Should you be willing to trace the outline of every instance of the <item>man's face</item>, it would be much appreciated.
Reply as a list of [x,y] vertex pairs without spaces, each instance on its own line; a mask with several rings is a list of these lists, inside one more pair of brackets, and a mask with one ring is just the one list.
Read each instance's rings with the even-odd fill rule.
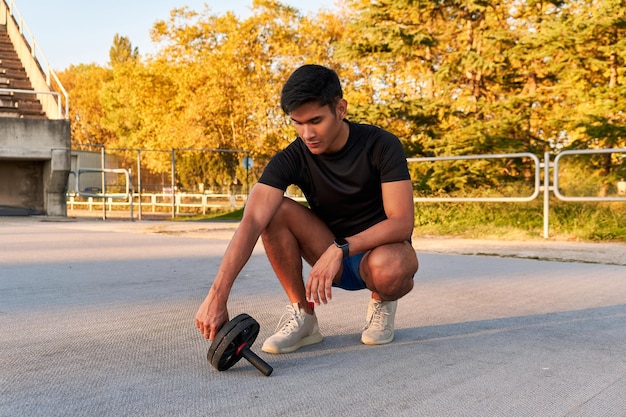
[[347,103],[343,98],[337,104],[335,114],[333,113],[328,105],[321,106],[316,102],[312,102],[306,103],[291,112],[289,115],[298,134],[312,154],[333,153],[338,151],[347,143],[348,131],[348,126],[343,121],[346,113]]

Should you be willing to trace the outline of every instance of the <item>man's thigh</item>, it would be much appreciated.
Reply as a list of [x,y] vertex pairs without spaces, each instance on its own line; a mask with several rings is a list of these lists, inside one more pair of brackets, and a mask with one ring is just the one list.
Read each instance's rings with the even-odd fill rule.
[[303,258],[309,265],[314,265],[320,257],[333,243],[335,237],[328,227],[312,210],[293,200],[285,198],[278,212],[275,220],[287,226],[296,239],[300,247]]

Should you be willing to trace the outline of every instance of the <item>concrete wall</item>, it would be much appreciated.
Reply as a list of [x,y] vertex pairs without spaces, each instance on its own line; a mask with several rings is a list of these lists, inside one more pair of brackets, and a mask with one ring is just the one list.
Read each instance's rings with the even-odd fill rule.
[[14,211],[24,214],[41,214],[45,213],[43,186],[43,161],[0,160],[0,202],[5,209],[10,208]]
[[70,168],[70,123],[66,120],[4,119],[0,119],[0,206],[18,207],[28,211],[51,216],[66,216],[66,186]]

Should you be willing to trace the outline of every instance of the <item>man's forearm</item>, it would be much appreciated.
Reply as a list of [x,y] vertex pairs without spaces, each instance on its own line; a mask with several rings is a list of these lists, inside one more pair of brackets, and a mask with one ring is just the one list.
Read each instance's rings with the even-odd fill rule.
[[252,252],[261,232],[260,228],[252,226],[249,221],[243,220],[233,236],[226,250],[210,291],[214,293],[215,301],[225,304],[235,280],[251,256]]
[[384,220],[353,236],[347,238],[350,244],[350,255],[354,254],[364,252],[385,244],[396,243],[407,241],[411,238],[413,227],[412,218],[410,224],[407,219],[391,219]]

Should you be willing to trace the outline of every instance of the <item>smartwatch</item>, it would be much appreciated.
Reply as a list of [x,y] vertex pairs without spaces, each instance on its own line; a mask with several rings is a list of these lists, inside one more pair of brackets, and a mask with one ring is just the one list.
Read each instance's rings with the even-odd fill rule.
[[343,256],[344,259],[349,257],[349,245],[348,241],[344,238],[335,238],[334,243],[336,246],[342,250]]

